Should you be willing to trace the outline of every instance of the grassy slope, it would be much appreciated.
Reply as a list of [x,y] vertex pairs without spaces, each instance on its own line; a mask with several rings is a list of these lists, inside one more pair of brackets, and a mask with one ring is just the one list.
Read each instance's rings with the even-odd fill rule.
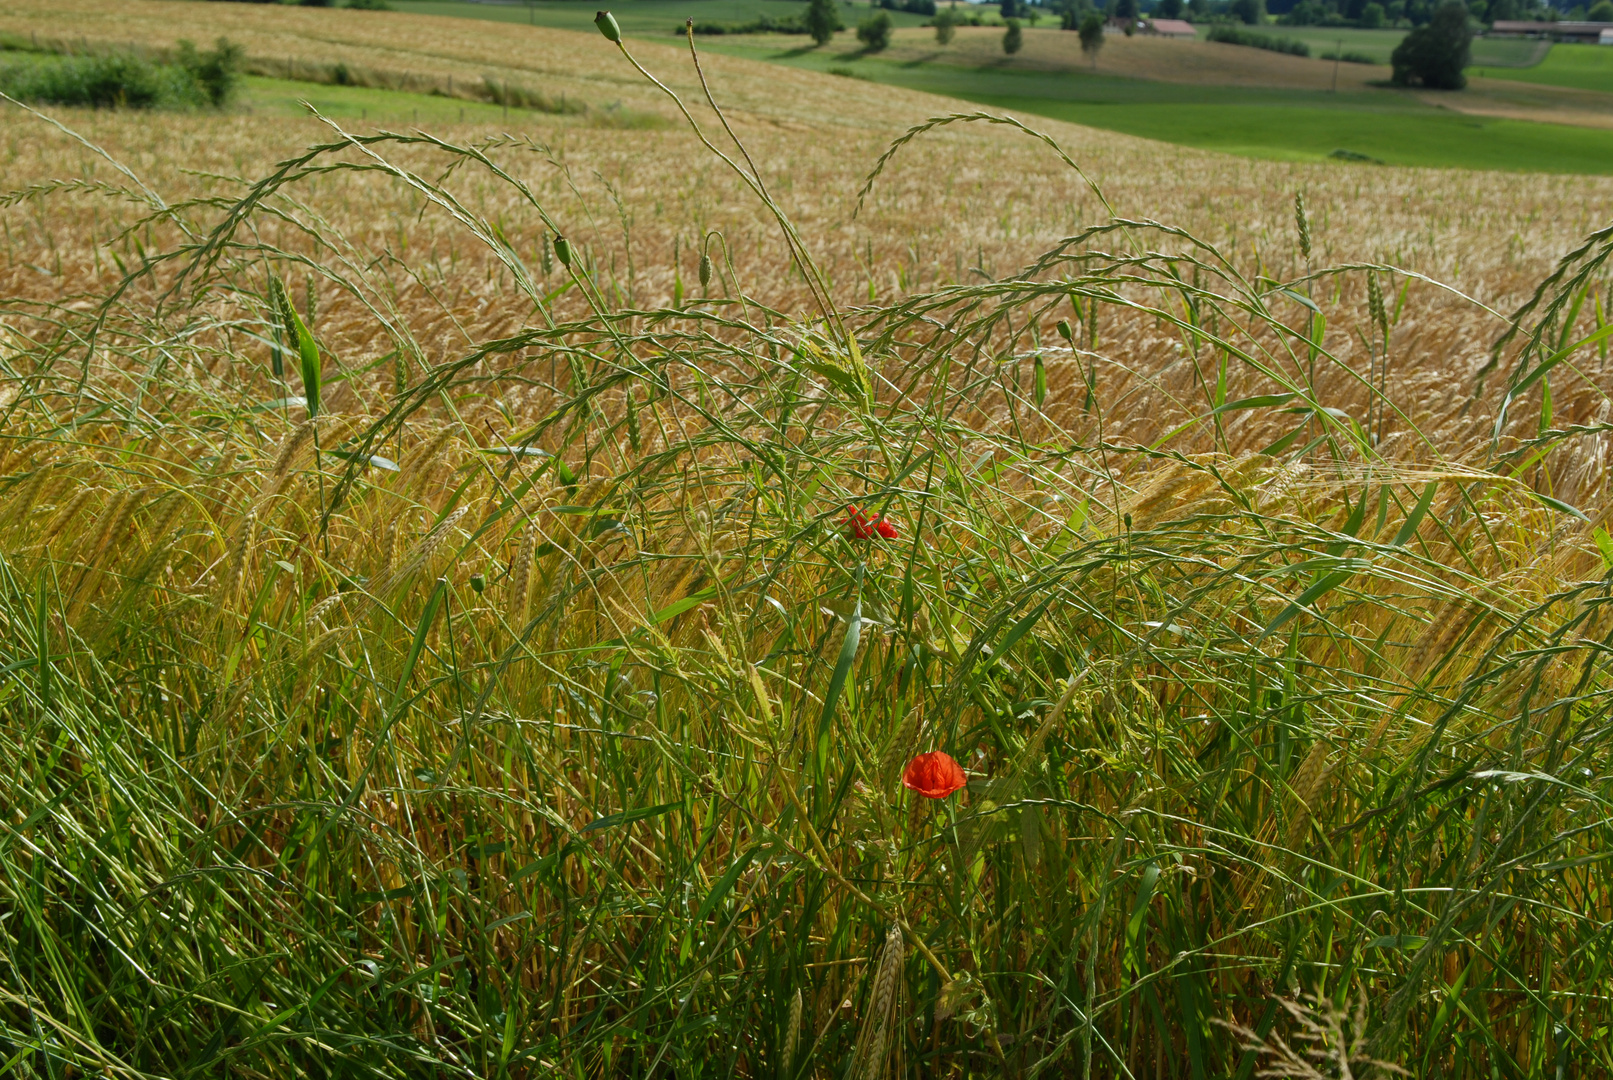
[[1488,71],[1475,65],[1477,74],[1488,74],[1504,79],[1608,93],[1613,93],[1613,48],[1596,45],[1558,44],[1552,48],[1541,63],[1533,67],[1500,71]]
[[[1312,26],[1269,26],[1263,31],[1275,36],[1300,40],[1308,44],[1316,57],[1332,51],[1342,43],[1343,51],[1368,55],[1381,64],[1387,64],[1394,49],[1407,32],[1404,28],[1372,30],[1344,27],[1333,28]],[[1538,63],[1545,44],[1527,40],[1478,38],[1473,41],[1473,61],[1475,65],[1512,68]],[[1208,26],[1200,29],[1201,36],[1208,33]]]
[[[1359,65],[1345,65],[1340,82],[1352,90],[1335,95],[1323,90],[1332,65],[1258,52],[1254,72],[1272,71],[1289,78],[1288,66],[1307,73],[1312,89],[1170,83],[1101,73],[1128,42],[1100,57],[1100,72],[1015,70],[1020,58],[967,67],[938,62],[946,56],[917,31],[909,31],[888,56],[864,56],[837,43],[823,50],[805,50],[778,39],[763,45],[723,40],[710,46],[721,51],[821,70],[843,65],[872,80],[955,97],[994,108],[1003,108],[1209,149],[1279,159],[1320,161],[1339,149],[1402,165],[1607,174],[1613,171],[1613,132],[1461,114],[1429,105],[1415,95],[1369,89]],[[1047,53],[1069,37],[1055,31],[1027,31],[1027,54],[1048,40]],[[1149,43],[1149,54],[1126,66],[1164,68],[1153,56],[1178,43]],[[949,53],[985,58],[962,34]],[[984,29],[973,32],[984,42],[1000,36]],[[1244,54],[1234,46],[1200,46]]]
[[[1227,45],[1116,38],[1107,42],[1092,76],[1072,35],[1041,27],[1026,31],[1026,45],[1011,61],[1000,52],[1001,30],[964,28],[948,49],[936,49],[926,30],[900,32],[888,54],[864,57],[847,33],[820,51],[795,38],[706,38],[706,49],[822,71],[846,67],[871,80],[975,102],[1207,149],[1278,159],[1320,160],[1341,149],[1393,164],[1580,173],[1613,173],[1613,135],[1537,120],[1557,102],[1531,103],[1529,118],[1467,115],[1406,95],[1370,88],[1389,76],[1385,68],[1298,58]],[[636,0],[620,5],[617,16],[627,32],[658,37],[683,14],[732,21],[800,10],[795,0]],[[513,21],[527,19],[563,28],[588,28],[595,4],[553,0],[523,8],[438,0],[398,0],[404,10]],[[1339,43],[1385,62],[1405,31],[1274,27],[1270,32],[1307,41],[1318,55]],[[1476,40],[1475,55],[1515,79],[1537,52],[1536,43]],[[1572,86],[1550,70],[1535,83]],[[846,23],[852,26],[866,8],[847,8]],[[900,17],[908,26],[923,21],[914,15]],[[1334,79],[1347,94],[1332,95]]]

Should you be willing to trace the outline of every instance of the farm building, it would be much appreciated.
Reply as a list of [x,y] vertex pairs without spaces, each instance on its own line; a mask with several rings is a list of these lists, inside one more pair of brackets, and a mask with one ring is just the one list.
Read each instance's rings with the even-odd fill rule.
[[1608,35],[1609,25],[1601,22],[1575,21],[1559,21],[1555,22],[1498,20],[1492,26],[1487,36],[1502,38],[1516,38],[1520,37],[1543,38],[1566,42],[1596,43],[1613,44],[1613,35]]
[[1144,32],[1149,32],[1162,36],[1175,38],[1192,39],[1197,36],[1196,31],[1193,25],[1183,20],[1175,19],[1153,19],[1148,22],[1148,29]]

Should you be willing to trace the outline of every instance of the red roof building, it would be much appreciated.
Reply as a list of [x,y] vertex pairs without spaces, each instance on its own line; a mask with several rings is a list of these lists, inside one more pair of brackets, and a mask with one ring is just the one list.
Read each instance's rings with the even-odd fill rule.
[[1183,20],[1175,19],[1154,19],[1149,21],[1147,32],[1169,37],[1191,39],[1197,37],[1196,29],[1193,25]]

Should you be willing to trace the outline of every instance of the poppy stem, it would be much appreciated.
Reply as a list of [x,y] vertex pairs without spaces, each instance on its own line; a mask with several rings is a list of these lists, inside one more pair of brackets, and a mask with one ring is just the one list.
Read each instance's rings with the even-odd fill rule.
[[858,900],[880,912],[889,915],[909,938],[913,941],[917,949],[934,968],[944,983],[953,979],[947,968],[900,914],[890,912],[885,905],[869,896],[839,873],[834,867],[828,853],[792,785],[785,783],[780,786],[796,810],[800,822],[806,831],[823,870],[853,894]]

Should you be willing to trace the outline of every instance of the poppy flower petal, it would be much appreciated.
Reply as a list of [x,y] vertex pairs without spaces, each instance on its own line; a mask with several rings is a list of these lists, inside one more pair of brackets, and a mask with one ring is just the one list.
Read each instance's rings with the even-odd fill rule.
[[917,755],[907,764],[903,774],[903,785],[923,797],[931,799],[943,799],[966,785],[966,776],[961,766],[949,755],[942,751],[933,751]]

